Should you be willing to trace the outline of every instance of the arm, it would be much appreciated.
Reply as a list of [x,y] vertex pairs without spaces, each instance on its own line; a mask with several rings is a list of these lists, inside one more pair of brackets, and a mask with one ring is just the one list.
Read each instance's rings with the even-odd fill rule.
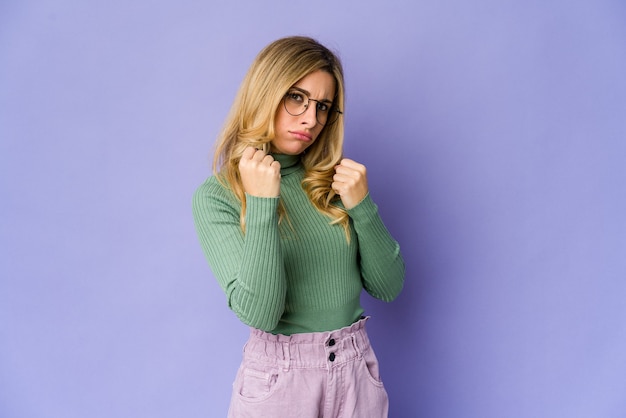
[[368,293],[376,298],[386,301],[390,301],[396,298],[402,289],[404,281],[405,267],[399,245],[388,232],[379,215],[377,207],[368,193],[365,198],[356,206],[348,210],[357,236],[359,248],[361,274],[364,287]]
[[277,212],[278,198],[265,198],[246,195],[246,234],[242,233],[239,221],[239,203],[230,192],[213,179],[204,183],[196,192],[193,199],[193,211],[197,232],[206,257],[220,285],[226,294],[229,306],[244,324],[267,331],[275,328],[283,312],[286,292],[286,281],[278,230],[278,217]]
[[377,298],[387,301],[393,300],[400,292],[403,286],[405,269],[398,243],[392,238],[379,216],[377,207],[371,199],[369,193],[365,166],[349,159],[344,159],[336,167],[332,187],[339,196],[353,223],[357,236],[359,248],[361,274],[364,287],[368,293]]

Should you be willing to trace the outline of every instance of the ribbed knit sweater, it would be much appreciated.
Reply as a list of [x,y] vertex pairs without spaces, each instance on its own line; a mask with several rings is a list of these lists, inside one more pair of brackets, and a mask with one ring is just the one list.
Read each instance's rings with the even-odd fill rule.
[[[329,331],[347,326],[359,319],[363,312],[360,302],[362,288],[376,298],[386,301],[394,299],[401,291],[404,279],[404,264],[398,244],[385,227],[369,194],[355,207],[348,211],[351,221],[351,239],[348,244],[342,225],[330,225],[330,218],[317,210],[311,203],[301,185],[304,173],[299,156],[273,155],[281,164],[281,185],[279,198],[263,198],[246,195],[245,233],[241,231],[240,222],[241,205],[230,189],[225,187],[212,175],[195,192],[193,200],[193,214],[200,241],[209,264],[227,298],[229,306],[244,324],[277,334]],[[278,212],[279,199],[283,202],[287,215],[279,224]]]

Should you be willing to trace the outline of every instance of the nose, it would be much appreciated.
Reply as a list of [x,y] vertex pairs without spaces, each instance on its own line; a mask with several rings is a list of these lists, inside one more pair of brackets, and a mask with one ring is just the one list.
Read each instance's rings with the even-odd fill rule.
[[317,123],[316,111],[317,111],[315,102],[309,102],[309,104],[305,111],[301,116],[301,123],[310,126],[311,128],[315,127],[318,122]]

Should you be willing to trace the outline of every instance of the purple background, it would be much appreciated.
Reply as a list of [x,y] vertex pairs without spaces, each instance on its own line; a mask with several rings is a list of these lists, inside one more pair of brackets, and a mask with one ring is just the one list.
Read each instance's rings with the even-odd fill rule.
[[431,0],[397,2],[351,1],[238,2],[187,0],[167,2],[115,0],[105,2],[2,0],[0,8],[0,414],[1,418],[224,417],[247,329],[230,312],[201,252],[191,217],[191,194],[209,173],[211,147],[244,73],[258,51],[273,39],[290,34],[308,34],[339,50],[345,65],[348,97],[346,155],[369,166],[371,192],[390,230],[401,243],[407,266],[406,288],[392,305],[363,297],[392,405],[391,417],[460,418],[541,417],[622,417],[626,415],[626,6],[622,0],[555,1]]

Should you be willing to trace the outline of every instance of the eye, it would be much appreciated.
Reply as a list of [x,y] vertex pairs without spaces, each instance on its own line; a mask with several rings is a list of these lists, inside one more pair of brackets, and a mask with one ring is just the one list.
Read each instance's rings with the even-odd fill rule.
[[297,91],[289,91],[286,95],[287,98],[295,102],[302,103],[305,101],[304,96],[303,94]]
[[329,111],[330,107],[329,104],[322,102],[318,102],[317,105],[317,110],[322,112],[326,112]]

